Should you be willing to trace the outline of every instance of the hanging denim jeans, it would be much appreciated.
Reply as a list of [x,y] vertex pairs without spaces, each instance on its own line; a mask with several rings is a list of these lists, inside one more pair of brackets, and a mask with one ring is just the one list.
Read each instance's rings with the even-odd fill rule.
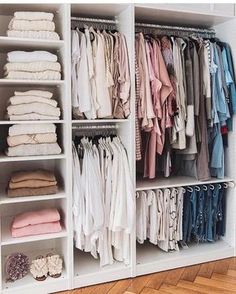
[[208,241],[212,242],[213,240],[213,216],[212,203],[212,199],[213,191],[210,189],[209,188],[206,192],[206,201],[205,218],[205,227],[206,237],[206,241]]
[[186,242],[190,242],[191,238],[192,224],[191,204],[191,199],[190,201],[191,193],[188,189],[184,195],[184,202],[183,225],[183,240]]
[[198,242],[199,240],[200,242],[204,241],[204,216],[205,198],[205,194],[203,189],[201,186],[200,191],[197,191],[197,200],[198,198],[197,207],[197,211],[196,222],[195,226],[194,233]]
[[226,190],[227,189],[224,188],[220,189],[219,194],[219,195],[217,211],[217,225],[216,229],[217,239],[218,239],[222,236],[224,236],[225,232],[225,203],[226,199],[225,198]]
[[197,203],[197,198],[196,191],[194,188],[193,191],[192,190],[190,198],[191,204],[191,212],[192,222],[192,226],[191,231],[193,232],[195,225],[196,221],[196,217]]
[[217,226],[217,214],[218,202],[220,189],[220,185],[219,184],[215,184],[217,185],[214,185],[214,189],[212,195],[212,204],[213,220],[213,239],[216,240],[217,240],[216,228]]

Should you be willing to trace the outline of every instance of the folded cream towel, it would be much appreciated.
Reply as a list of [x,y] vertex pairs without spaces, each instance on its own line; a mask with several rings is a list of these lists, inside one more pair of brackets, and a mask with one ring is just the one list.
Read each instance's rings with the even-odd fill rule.
[[51,123],[44,123],[40,124],[24,124],[14,125],[10,127],[9,128],[9,136],[14,136],[28,134],[37,134],[42,133],[40,134],[47,133],[55,133],[56,131],[56,125]]
[[12,136],[8,136],[7,139],[8,146],[12,147],[24,144],[30,144],[49,143],[56,143],[57,141],[57,134],[55,133],[46,133],[44,134],[34,134],[28,135],[30,134],[24,135]]
[[42,12],[22,11],[18,11],[14,13],[14,17],[15,19],[30,20],[47,20],[52,21],[54,17],[54,13]]
[[33,180],[52,181],[56,181],[56,179],[54,174],[52,171],[41,169],[36,169],[38,170],[18,171],[17,171],[11,174],[11,182],[15,183],[24,181],[29,180]]
[[23,31],[13,30],[9,30],[7,31],[7,35],[8,37],[25,38],[39,39],[52,40],[60,40],[60,35],[59,37],[58,33],[49,31]]
[[57,155],[61,153],[61,149],[58,144],[59,143],[47,143],[45,144],[25,145],[21,145],[12,147],[8,147],[7,151],[6,152],[7,156],[30,156],[49,155]]
[[35,72],[17,71],[11,71],[4,77],[7,79],[11,79],[30,80],[61,80],[61,76],[60,72],[48,70],[41,72]]
[[7,54],[7,61],[10,62],[27,62],[44,61],[57,62],[57,55],[51,53],[47,51],[33,51],[29,52],[23,51],[12,51],[8,53]]
[[28,188],[39,188],[46,187],[55,186],[57,185],[57,181],[53,181],[31,180],[25,180],[27,181],[22,181],[17,183],[9,182],[9,188],[11,189]]
[[23,96],[14,96],[9,98],[9,103],[13,105],[27,104],[30,103],[37,102],[50,105],[54,107],[57,107],[57,101],[53,99],[48,99],[43,97],[35,96],[25,96],[21,95]]
[[58,120],[61,118],[58,116],[51,116],[43,115],[36,113],[29,113],[31,114],[17,115],[11,115],[6,117],[6,119],[9,119],[11,121],[17,121],[34,120],[32,121],[39,120]]
[[52,98],[53,95],[54,94],[48,91],[38,90],[29,90],[27,91],[22,92],[18,91],[15,91],[14,94],[16,96],[35,96],[47,98],[49,99]]
[[8,116],[9,115],[22,115],[32,113],[36,113],[49,116],[60,116],[60,108],[49,105],[44,103],[34,102],[32,103],[15,105],[11,105],[7,107]]
[[60,63],[56,62],[42,61],[39,61],[35,62],[13,62],[5,64],[4,68],[5,74],[7,74],[11,71],[17,71],[36,72],[40,72],[48,70],[56,71],[60,72],[61,71],[61,67]]
[[21,20],[15,19],[13,18],[10,22],[8,26],[9,31],[10,30],[14,30],[27,31],[27,30],[34,31],[55,31],[55,24],[53,21],[43,20]]

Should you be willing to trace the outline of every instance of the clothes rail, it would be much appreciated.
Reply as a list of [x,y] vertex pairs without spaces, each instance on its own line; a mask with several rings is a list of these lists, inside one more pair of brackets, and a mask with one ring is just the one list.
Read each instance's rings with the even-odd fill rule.
[[119,22],[116,20],[103,19],[91,18],[75,17],[71,17],[71,21],[89,22],[96,23],[100,23],[113,24],[115,25]]
[[72,129],[81,130],[86,130],[99,129],[97,130],[106,129],[118,129],[118,125],[103,125],[97,126],[99,125],[90,126],[86,126],[86,125],[84,126],[73,126]]

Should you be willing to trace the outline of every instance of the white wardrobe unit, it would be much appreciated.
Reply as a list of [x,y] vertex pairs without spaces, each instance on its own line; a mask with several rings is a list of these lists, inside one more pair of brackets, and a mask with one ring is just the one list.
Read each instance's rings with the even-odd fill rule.
[[[1,293],[23,294],[32,293],[44,294],[125,278],[208,261],[230,257],[235,255],[236,241],[235,233],[236,213],[235,191],[231,188],[227,193],[227,214],[226,235],[223,240],[212,244],[205,244],[195,245],[188,249],[173,253],[167,253],[163,252],[151,244],[136,245],[136,235],[134,227],[130,249],[131,257],[131,264],[126,266],[122,263],[116,262],[111,266],[100,267],[99,260],[95,260],[90,254],[79,251],[73,246],[72,185],[72,160],[71,145],[72,139],[78,128],[82,126],[116,126],[118,134],[127,149],[133,181],[135,199],[135,189],[140,190],[201,184],[194,179],[186,177],[152,180],[153,181],[136,180],[135,143],[135,75],[134,58],[135,22],[175,25],[181,26],[213,28],[222,41],[226,41],[231,45],[235,64],[236,62],[236,34],[233,4],[216,4],[203,9],[201,4],[190,4],[187,9],[180,5],[136,4],[6,4],[0,4],[0,133],[0,209],[1,213],[0,240],[0,258],[1,266],[0,285]],[[111,20],[115,21],[117,29],[125,34],[128,48],[131,76],[131,115],[126,119],[72,120],[71,109],[71,17],[85,18],[84,22],[89,24],[89,19]],[[61,120],[55,121],[59,135],[59,143],[63,150],[62,154],[53,156],[8,157],[3,154],[8,127],[13,123],[4,120],[6,102],[15,90],[27,90],[32,88],[53,90],[63,112]],[[41,81],[9,80],[3,79],[3,66],[6,61],[6,53],[11,50],[47,50],[58,54],[63,70],[63,79],[59,81]],[[45,255],[55,251],[62,255],[64,262],[64,268],[62,276],[58,279],[48,278],[42,282],[35,281],[30,274],[26,277],[13,283],[6,282],[5,273],[5,261],[8,254],[15,252],[22,252],[33,258],[41,254]],[[5,191],[11,172],[21,169],[32,169],[38,167],[54,170],[61,183],[59,193],[55,195],[13,198],[5,197]],[[60,233],[13,239],[10,235],[9,227],[13,216],[18,213],[33,209],[46,207],[58,207],[63,215],[63,229]],[[7,26],[15,11],[46,11],[55,13],[56,31],[60,34],[61,40],[57,41],[22,39],[6,37]],[[235,131],[229,134],[229,147],[226,153],[226,170],[227,178],[223,180],[212,179],[209,183],[217,182],[232,181],[236,180],[236,171],[234,167],[236,156],[236,135]],[[15,122],[20,124],[24,122]]]

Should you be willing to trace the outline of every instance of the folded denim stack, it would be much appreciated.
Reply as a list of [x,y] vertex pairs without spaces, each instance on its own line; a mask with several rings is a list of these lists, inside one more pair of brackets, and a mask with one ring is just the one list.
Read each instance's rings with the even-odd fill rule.
[[55,23],[53,22],[54,14],[45,12],[28,12],[20,11],[14,13],[14,17],[11,20],[8,27],[7,36],[9,37],[26,38],[41,39],[58,40],[60,39],[59,35],[55,31]]
[[61,153],[61,149],[57,142],[56,125],[49,123],[43,124],[24,124],[14,125],[9,128],[9,135],[7,139],[8,148],[6,152],[7,156],[23,156],[46,155],[55,155]]
[[21,92],[15,91],[13,96],[9,98],[9,105],[7,108],[7,117],[11,120],[60,120],[60,108],[56,106],[58,104],[56,100],[52,99],[53,94],[51,92],[38,90],[30,90],[25,92]]
[[8,185],[7,192],[8,197],[15,197],[30,196],[47,195],[56,194],[58,191],[58,187],[56,178],[53,172],[45,170],[35,170],[33,171],[19,171],[12,174]]
[[30,236],[44,234],[61,232],[62,228],[60,222],[60,215],[57,209],[53,208],[48,209],[42,209],[42,210],[26,212],[15,216],[11,226],[11,233],[12,237],[17,238],[26,236]]
[[57,55],[51,53],[47,51],[33,51],[29,52],[23,51],[12,51],[7,54],[7,59],[8,63],[5,64],[4,69],[4,77],[8,79],[20,79],[43,80],[61,80],[61,66],[58,61]]

